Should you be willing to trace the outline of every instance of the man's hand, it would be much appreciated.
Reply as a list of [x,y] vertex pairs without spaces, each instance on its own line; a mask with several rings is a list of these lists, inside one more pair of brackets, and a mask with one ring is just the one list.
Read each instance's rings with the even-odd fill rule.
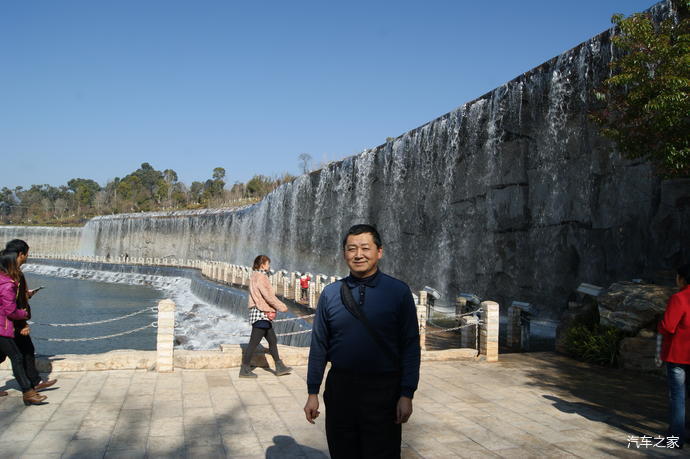
[[404,396],[401,396],[397,404],[396,415],[396,424],[406,423],[411,415],[413,411],[412,403],[412,399]]
[[319,405],[318,395],[314,394],[309,394],[307,401],[304,407],[304,411],[306,416],[307,421],[312,424],[314,424],[314,420],[319,416],[320,412],[318,411]]
[[27,326],[20,330],[20,334],[23,336],[29,336],[30,332],[30,328],[31,327]]

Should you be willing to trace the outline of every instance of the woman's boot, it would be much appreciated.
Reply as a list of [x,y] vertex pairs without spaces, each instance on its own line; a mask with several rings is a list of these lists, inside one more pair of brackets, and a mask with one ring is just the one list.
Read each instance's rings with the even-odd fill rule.
[[257,378],[257,375],[253,373],[251,367],[248,365],[242,364],[240,369],[239,376],[241,378]]
[[23,393],[23,401],[26,406],[33,405],[37,405],[41,404],[48,398],[44,395],[38,394],[33,388]]
[[282,361],[283,360],[276,360],[276,368],[275,372],[277,376],[287,375],[287,374],[291,373],[292,369],[292,368],[285,365]]

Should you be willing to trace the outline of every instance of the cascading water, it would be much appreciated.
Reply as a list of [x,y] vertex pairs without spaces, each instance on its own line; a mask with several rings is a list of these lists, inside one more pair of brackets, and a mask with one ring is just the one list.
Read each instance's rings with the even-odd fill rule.
[[[82,249],[97,255],[210,259],[248,265],[259,252],[272,257],[272,268],[345,275],[340,243],[344,231],[352,224],[367,221],[380,227],[384,241],[383,270],[408,282],[415,290],[427,285],[442,291],[449,300],[458,292],[471,292],[505,305],[514,300],[533,303],[545,317],[556,315],[580,281],[602,285],[656,268],[686,250],[665,235],[678,233],[676,209],[658,204],[669,200],[649,164],[622,160],[589,122],[587,116],[596,103],[591,90],[607,77],[612,54],[610,30],[539,66],[491,92],[389,142],[286,183],[257,204],[238,210],[212,210],[119,215],[93,218],[85,227]],[[668,14],[667,1],[653,10],[658,17]],[[673,228],[657,223],[671,220]]]
[[[23,267],[24,272],[55,277],[70,278],[110,283],[149,286],[164,292],[166,298],[172,299],[176,305],[176,335],[180,341],[178,347],[185,349],[217,349],[220,344],[242,343],[247,341],[250,328],[244,317],[239,317],[226,310],[204,301],[192,293],[192,280],[188,278],[131,272],[113,271],[105,271],[83,266],[56,266],[37,264],[28,264]],[[242,305],[247,302],[243,297]]]
[[66,254],[76,253],[79,247],[82,234],[82,228],[76,227],[58,227],[0,226],[0,241],[3,249],[5,243],[13,239],[20,239],[28,241],[32,251],[36,252]]

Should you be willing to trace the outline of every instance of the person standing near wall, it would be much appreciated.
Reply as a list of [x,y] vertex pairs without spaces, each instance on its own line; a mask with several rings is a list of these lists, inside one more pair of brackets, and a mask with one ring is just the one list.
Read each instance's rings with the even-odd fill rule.
[[[23,357],[23,364],[26,374],[35,390],[40,391],[52,386],[58,381],[55,379],[43,380],[37,370],[35,360],[35,349],[30,334],[30,328],[26,320],[31,320],[31,309],[29,303],[29,299],[38,291],[34,290],[29,290],[24,274],[20,272],[20,278],[18,287],[17,304],[19,309],[26,310],[28,315],[26,319],[14,321],[14,340]],[[21,266],[27,261],[29,253],[29,246],[25,241],[18,239],[14,239],[6,244],[5,251],[16,253],[17,261],[17,265],[21,270]]]
[[308,301],[308,291],[311,278],[307,272],[300,277],[301,297],[301,301]]
[[670,417],[669,428],[669,436],[678,437],[678,447],[682,448],[686,438],[685,418],[687,379],[690,375],[690,264],[685,264],[677,270],[676,283],[680,291],[672,296],[669,300],[662,319],[658,325],[658,332],[663,335],[661,358],[667,364],[667,380],[669,396]]
[[270,259],[264,255],[260,255],[255,258],[249,282],[249,293],[248,304],[252,329],[251,336],[243,357],[239,377],[256,379],[257,375],[253,373],[250,365],[252,356],[260,341],[264,338],[268,341],[269,351],[275,362],[275,372],[277,376],[289,374],[293,369],[283,363],[279,356],[277,344],[277,337],[271,323],[275,319],[276,311],[283,312],[288,310],[287,306],[276,297],[267,274],[270,269]]
[[403,282],[381,272],[377,266],[383,254],[381,238],[375,227],[368,225],[355,225],[349,229],[343,242],[343,254],[350,271],[349,276],[326,287],[320,296],[313,327],[307,377],[308,397],[304,410],[308,422],[313,423],[320,413],[318,395],[327,361],[332,363],[326,379],[324,398],[326,410],[326,431],[329,450],[332,458],[399,458],[401,453],[401,424],[407,422],[412,413],[412,398],[418,384],[420,361],[420,345],[416,306],[409,287]]

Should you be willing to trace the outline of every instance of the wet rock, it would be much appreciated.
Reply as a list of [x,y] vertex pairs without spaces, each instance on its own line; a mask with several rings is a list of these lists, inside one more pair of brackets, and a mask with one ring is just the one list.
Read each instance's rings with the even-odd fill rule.
[[174,339],[174,345],[177,346],[181,346],[185,345],[189,343],[189,338],[183,335],[176,335]]
[[653,327],[653,323],[665,310],[668,299],[676,290],[670,287],[651,284],[641,284],[630,282],[618,282],[613,284],[597,298],[599,307],[600,323],[607,326],[612,326],[629,333],[638,333],[642,328]]

